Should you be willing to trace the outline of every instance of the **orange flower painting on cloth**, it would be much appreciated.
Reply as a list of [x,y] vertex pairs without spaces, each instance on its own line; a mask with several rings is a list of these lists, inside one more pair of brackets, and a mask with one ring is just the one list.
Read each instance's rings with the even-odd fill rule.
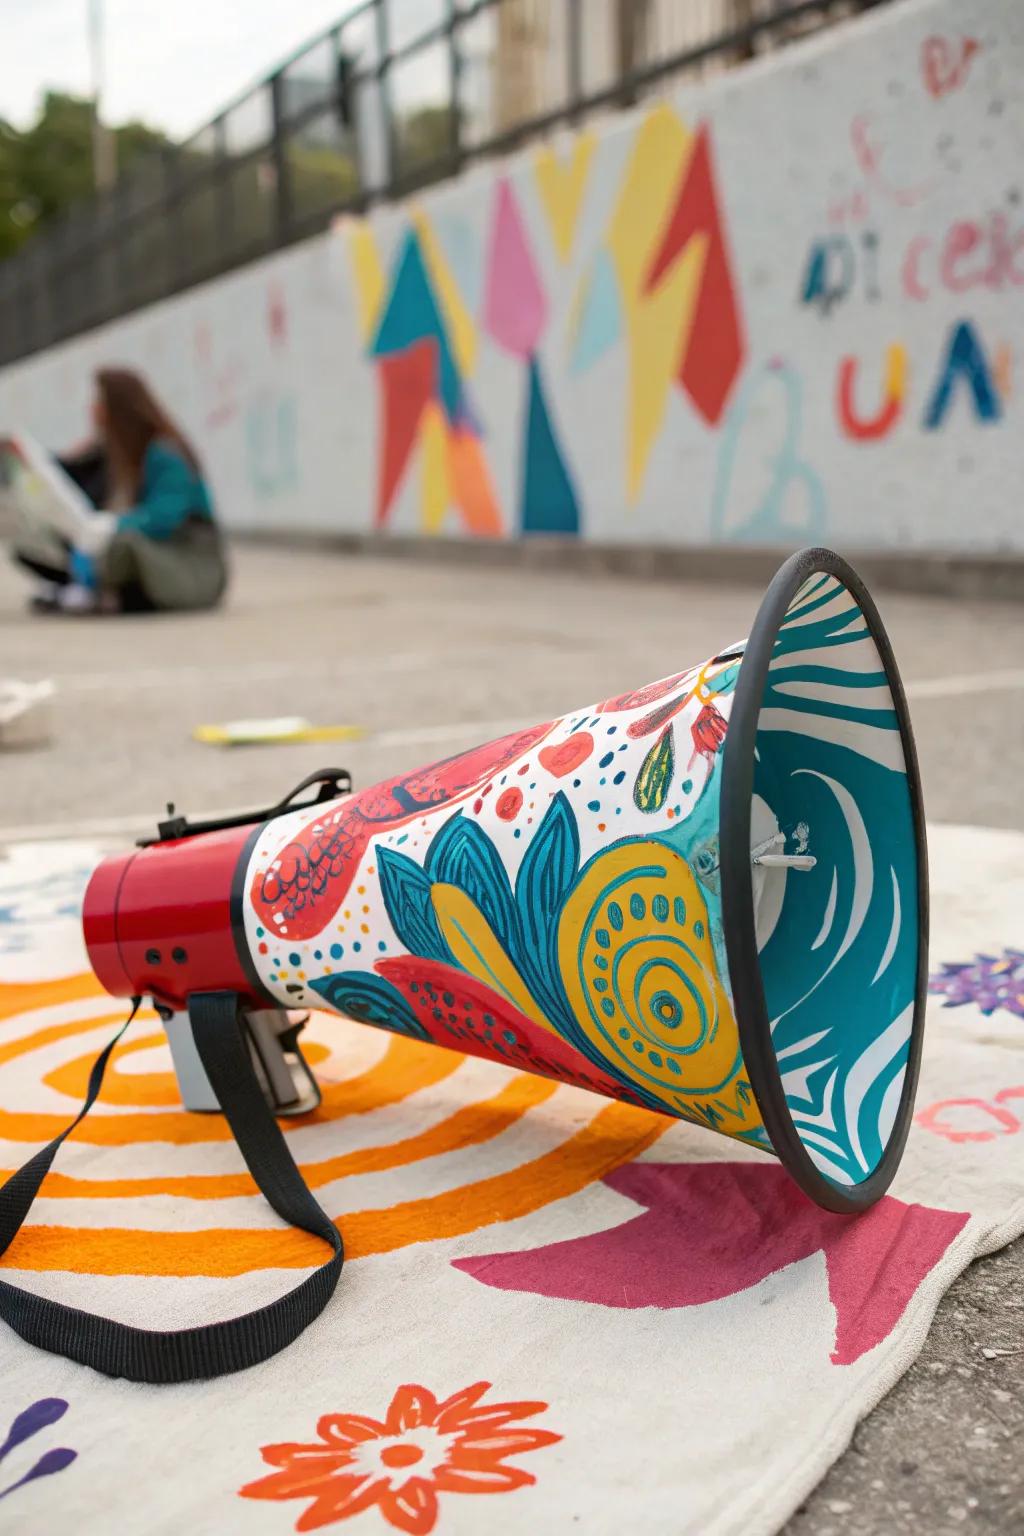
[[535,1483],[533,1474],[505,1460],[560,1441],[560,1434],[518,1423],[545,1410],[549,1405],[539,1401],[482,1403],[492,1384],[480,1381],[439,1402],[430,1391],[420,1385],[403,1385],[397,1389],[383,1421],[353,1413],[326,1414],[318,1420],[314,1442],[273,1444],[262,1447],[262,1456],[275,1470],[239,1490],[243,1497],[273,1500],[310,1499],[294,1528],[300,1532],[318,1530],[376,1505],[389,1525],[411,1536],[428,1536],[438,1519],[440,1494],[504,1493]]

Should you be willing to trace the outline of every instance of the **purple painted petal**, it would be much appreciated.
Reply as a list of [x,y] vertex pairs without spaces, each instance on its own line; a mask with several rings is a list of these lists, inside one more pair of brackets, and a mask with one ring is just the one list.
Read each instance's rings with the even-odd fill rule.
[[67,1448],[56,1448],[44,1454],[25,1476],[0,1493],[0,1499],[6,1498],[11,1493],[37,1479],[56,1474],[66,1469],[77,1459],[77,1452]]
[[31,1405],[16,1417],[6,1439],[0,1447],[0,1462],[14,1448],[43,1429],[58,1422],[66,1413],[68,1406],[67,1401],[57,1398],[45,1398]]

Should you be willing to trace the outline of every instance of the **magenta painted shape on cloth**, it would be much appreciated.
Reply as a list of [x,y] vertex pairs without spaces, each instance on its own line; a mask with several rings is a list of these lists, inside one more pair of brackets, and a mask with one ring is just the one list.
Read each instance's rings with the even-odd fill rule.
[[511,184],[504,176],[498,181],[488,256],[483,320],[486,329],[495,342],[513,355],[526,360],[536,351],[547,322],[547,300]]
[[453,1265],[489,1286],[622,1308],[692,1306],[729,1297],[755,1285],[774,1272],[820,1251],[825,1255],[830,1297],[837,1313],[833,1362],[848,1365],[889,1336],[916,1290],[969,1219],[967,1213],[934,1209],[885,1197],[860,1217],[840,1216],[816,1207],[781,1168],[766,1164],[725,1162],[705,1164],[637,1163],[615,1170],[603,1182],[648,1209],[616,1228],[534,1249],[458,1260]]

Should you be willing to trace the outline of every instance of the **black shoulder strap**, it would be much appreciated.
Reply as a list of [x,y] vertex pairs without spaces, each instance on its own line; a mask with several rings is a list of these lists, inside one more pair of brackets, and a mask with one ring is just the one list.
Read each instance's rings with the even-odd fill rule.
[[[233,1373],[265,1360],[291,1343],[324,1309],[336,1288],[344,1258],[341,1235],[305,1184],[256,1079],[239,1014],[238,998],[232,993],[195,994],[189,1002],[193,1034],[205,1070],[253,1178],[274,1210],[287,1222],[325,1240],[334,1251],[331,1258],[293,1290],[265,1307],[223,1322],[176,1331],[161,1332],[131,1326],[38,1296],[0,1280],[0,1318],[31,1344],[89,1366],[106,1375],[155,1384],[176,1383]],[[142,999],[135,999],[129,1018],[94,1063],[83,1107],[72,1123],[47,1146],[40,1150],[0,1188],[0,1256],[18,1233],[61,1144],[87,1114],[97,1098],[112,1051],[136,1015]]]

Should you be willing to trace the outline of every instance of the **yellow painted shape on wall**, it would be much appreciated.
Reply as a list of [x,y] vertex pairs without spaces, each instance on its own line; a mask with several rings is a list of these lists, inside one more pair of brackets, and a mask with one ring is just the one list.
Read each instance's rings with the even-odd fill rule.
[[627,453],[627,497],[632,504],[640,493],[649,457],[662,425],[669,392],[685,351],[695,310],[707,247],[707,237],[694,238],[655,290],[645,294],[645,282],[660,245],[694,141],[691,133],[668,103],[656,107],[639,126],[606,239],[619,281],[629,353],[629,393]]
[[419,240],[430,278],[435,290],[449,334],[456,363],[461,374],[470,376],[475,366],[478,344],[477,331],[470,313],[463,300],[447,260],[425,213],[419,209],[413,213],[411,221]]
[[439,401],[429,401],[423,412],[420,427],[421,452],[420,471],[421,525],[424,533],[437,534],[442,528],[450,501],[450,486],[448,468],[447,428]]
[[687,347],[701,285],[709,237],[695,236],[660,285],[636,308],[629,322],[629,431],[627,465],[627,493],[630,503],[635,502],[641,490],[650,454],[662,428],[669,392]]
[[661,104],[648,114],[637,130],[632,152],[623,179],[615,209],[609,223],[606,240],[617,269],[624,302],[628,308],[640,303],[645,278],[659,246],[680,180],[685,161],[692,149],[692,135],[669,104]]
[[541,147],[534,156],[534,171],[541,200],[548,218],[557,254],[564,264],[569,257],[586,187],[591,160],[596,146],[596,136],[591,132],[583,132],[575,138],[569,158],[563,161],[550,146]]
[[355,285],[360,329],[364,342],[369,340],[379,318],[385,295],[385,280],[383,266],[372,227],[365,219],[352,219],[345,223],[344,236]]
[[908,373],[908,356],[906,348],[902,343],[893,343],[888,346],[886,356],[885,390],[886,398],[896,401],[902,400],[906,392]]

